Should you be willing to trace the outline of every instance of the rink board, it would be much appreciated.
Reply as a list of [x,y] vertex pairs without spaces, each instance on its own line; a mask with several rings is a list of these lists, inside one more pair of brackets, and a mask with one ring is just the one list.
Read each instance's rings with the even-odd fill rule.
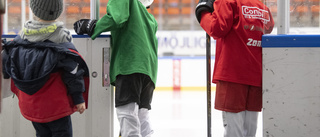
[[[92,41],[87,35],[79,36],[81,35],[73,35],[73,42],[80,54],[84,59],[86,61],[89,68],[90,80],[88,109],[81,115],[77,112],[72,115],[73,135],[75,137],[113,137],[114,135],[113,131],[114,119],[114,99],[113,89],[109,81],[109,71],[110,45],[110,35],[103,35]],[[20,113],[17,97],[10,92],[10,80],[2,80],[2,85],[1,87],[3,92],[2,107],[2,112],[0,115],[0,137],[35,137],[35,131],[30,121],[26,120]],[[13,35],[4,35],[3,38],[12,39],[16,36]]]
[[263,108],[263,137],[314,137],[320,135],[320,35],[266,35],[262,37],[263,57]]

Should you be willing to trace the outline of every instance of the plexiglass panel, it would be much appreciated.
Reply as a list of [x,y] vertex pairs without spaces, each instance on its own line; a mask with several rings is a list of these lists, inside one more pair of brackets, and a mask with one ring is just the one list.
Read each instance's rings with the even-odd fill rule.
[[[29,7],[29,0],[7,0],[7,10],[5,15],[4,16],[4,34],[18,34],[21,29],[24,22],[33,18],[33,13],[32,13],[30,8]],[[59,18],[57,20],[64,22],[66,27],[70,29],[73,29],[73,24],[76,20],[84,18],[90,18],[90,0],[64,0],[64,7],[63,12]],[[101,4],[102,6],[102,2],[106,3],[105,0],[101,0]]]
[[[319,26],[320,26],[319,18],[320,6],[320,0],[289,0],[290,6],[289,4],[290,23],[290,27],[289,34],[319,34],[320,32]],[[266,4],[269,8],[272,13],[273,16],[276,24],[277,24],[277,1],[279,0],[266,0],[265,2]]]
[[[196,19],[194,13],[195,8],[199,0],[154,0],[154,2],[148,10],[151,14],[153,14],[158,22],[158,29],[161,30],[202,30],[202,29]],[[303,31],[303,33],[316,33],[319,28],[319,6],[320,0],[290,0],[290,33],[299,33]],[[20,30],[23,22],[32,18],[32,14],[29,8],[29,0],[7,0],[7,11],[4,17],[4,34],[17,34]],[[65,22],[65,26],[71,30],[73,29],[73,23],[77,20],[84,18],[90,18],[90,12],[92,12],[92,9],[90,9],[90,0],[64,0],[64,10],[62,14],[58,20]],[[264,0],[263,2],[267,5],[271,12],[274,20],[277,25],[277,0]],[[99,4],[100,4],[98,12],[99,12],[99,18],[106,14],[106,10],[107,4],[109,0],[100,0]],[[271,32],[275,34],[275,31]]]
[[319,12],[320,12],[319,8],[320,0],[290,0],[290,33],[297,34],[320,34],[319,23]]

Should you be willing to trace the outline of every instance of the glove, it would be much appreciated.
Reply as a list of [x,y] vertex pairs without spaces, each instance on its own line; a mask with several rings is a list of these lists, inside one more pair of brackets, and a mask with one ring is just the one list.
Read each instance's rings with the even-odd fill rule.
[[87,34],[91,37],[94,31],[94,29],[96,25],[97,20],[93,19],[83,19],[76,21],[74,24],[74,28],[75,32],[79,35]]
[[203,11],[207,11],[211,13],[215,10],[214,9],[213,4],[215,0],[199,0],[199,2],[197,6],[196,5],[196,9],[195,11],[196,17],[199,23],[200,23],[201,19],[201,15]]

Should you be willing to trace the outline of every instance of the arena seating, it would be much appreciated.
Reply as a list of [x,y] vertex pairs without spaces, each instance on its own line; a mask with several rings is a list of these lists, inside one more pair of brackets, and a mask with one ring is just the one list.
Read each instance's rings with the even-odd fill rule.
[[[153,4],[148,11],[153,14],[161,26],[161,29],[169,30],[200,29],[198,23],[195,18],[194,11],[195,7],[199,0],[154,0]],[[290,0],[291,5],[290,10],[291,20],[294,24],[291,26],[295,26],[294,23],[298,21],[300,25],[302,24],[305,26],[319,26],[320,0]],[[77,18],[90,17],[90,0],[64,0],[65,4],[66,19],[66,23],[67,27],[72,26],[72,22]],[[17,16],[17,14],[21,14],[21,0],[8,0],[8,14]],[[277,15],[277,0],[265,0],[275,20]],[[100,0],[100,18],[106,13],[106,7],[108,0]],[[9,19],[9,25],[20,25],[19,20],[13,17]],[[29,9],[30,8],[26,7],[26,14],[29,14]],[[30,0],[26,0],[27,4]],[[25,5],[28,6],[28,4]]]

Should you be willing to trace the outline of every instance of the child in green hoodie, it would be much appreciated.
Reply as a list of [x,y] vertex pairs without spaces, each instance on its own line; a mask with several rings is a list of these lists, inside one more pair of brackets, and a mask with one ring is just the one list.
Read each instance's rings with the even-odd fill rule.
[[156,83],[157,75],[157,69],[158,61],[157,54],[158,44],[156,36],[157,27],[157,23],[154,17],[146,9],[152,4],[153,0],[109,0],[107,7],[107,13],[99,20],[82,19],[74,23],[74,29],[77,34],[88,34],[93,40],[103,32],[111,31],[112,42],[111,45],[112,52],[111,54],[110,73],[111,84],[116,87],[115,96],[115,105],[118,118],[121,128],[121,133],[122,137],[149,137],[153,132],[149,119],[149,111],[151,108],[151,103]]

